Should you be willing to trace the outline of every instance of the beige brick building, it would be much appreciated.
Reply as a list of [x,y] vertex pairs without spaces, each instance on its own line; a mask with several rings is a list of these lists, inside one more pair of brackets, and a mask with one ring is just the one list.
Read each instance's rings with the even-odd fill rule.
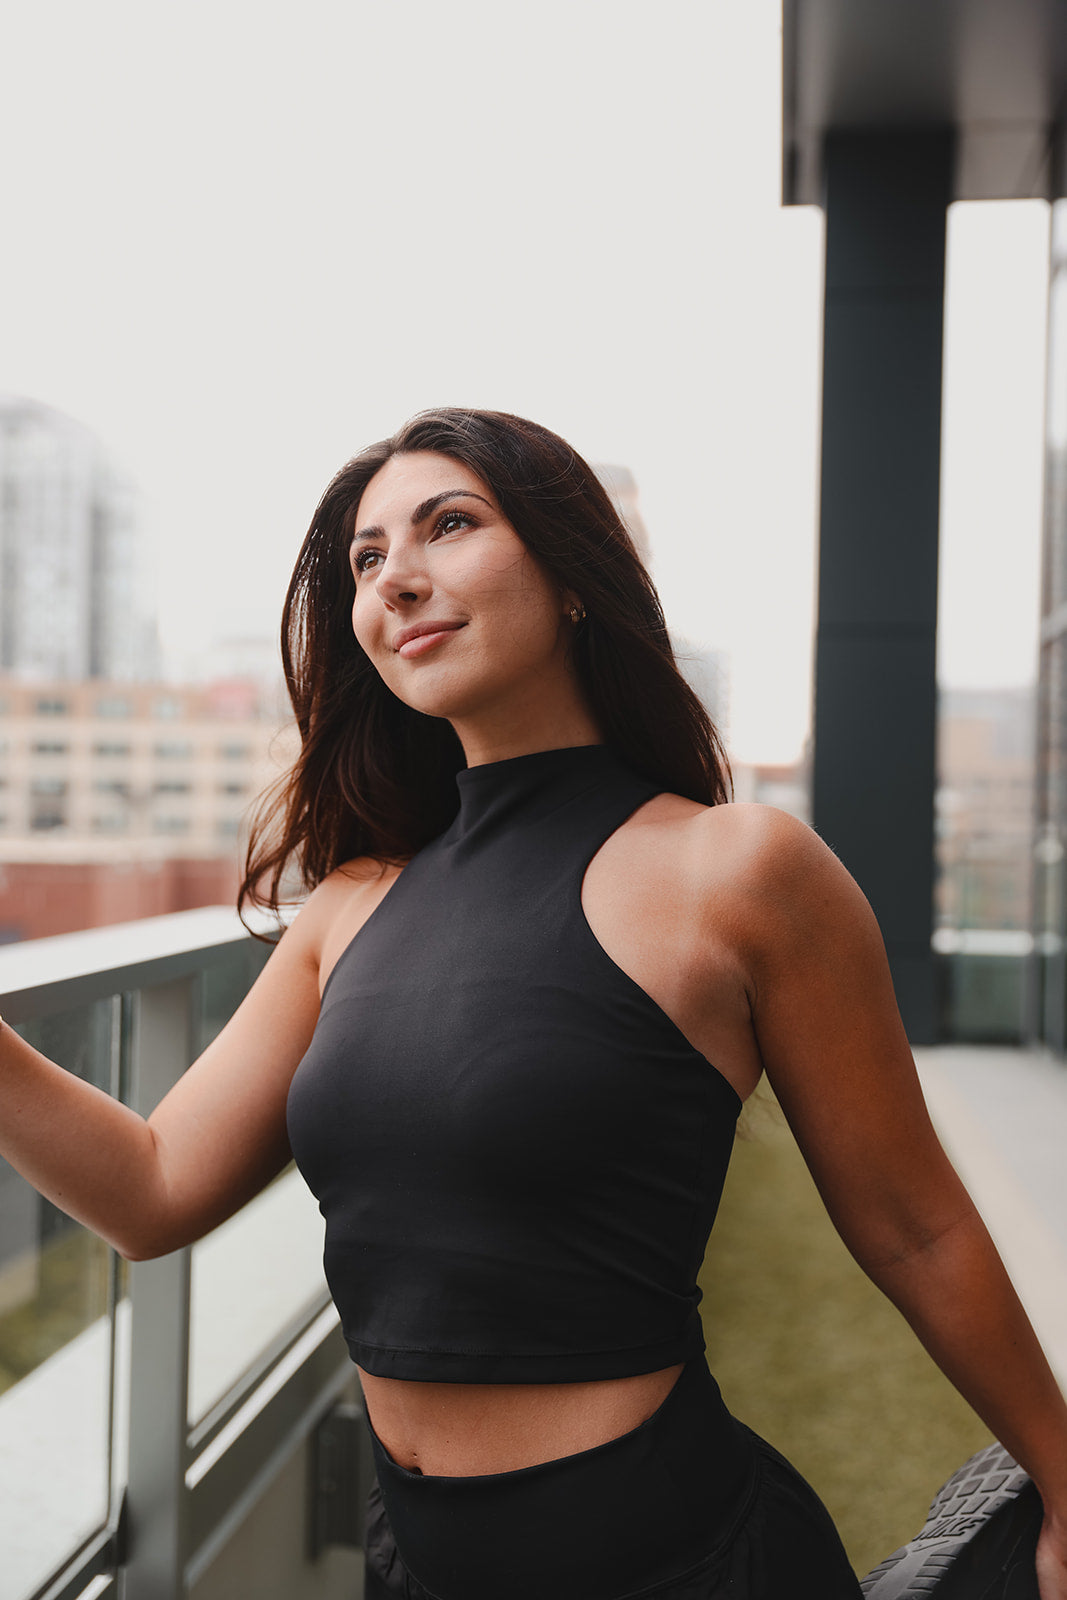
[[[291,761],[296,749],[295,731],[285,721],[279,696],[248,680],[229,680],[195,686],[78,681],[28,681],[0,677],[0,938],[29,937],[232,898],[251,805]],[[45,916],[42,895],[52,906]]]

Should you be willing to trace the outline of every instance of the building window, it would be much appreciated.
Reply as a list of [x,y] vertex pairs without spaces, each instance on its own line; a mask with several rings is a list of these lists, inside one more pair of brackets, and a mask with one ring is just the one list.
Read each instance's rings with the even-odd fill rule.
[[154,791],[157,795],[164,794],[177,794],[184,795],[192,792],[192,784],[177,779],[176,781],[159,781],[154,786]]
[[154,748],[154,755],[160,759],[193,759],[193,746],[189,743],[175,743],[157,743]]
[[230,839],[235,838],[239,832],[239,820],[235,818],[222,818],[218,820],[216,832],[222,838]]
[[190,819],[186,817],[170,816],[158,816],[153,821],[153,831],[160,834],[183,834],[189,832],[191,826]]
[[70,754],[70,748],[68,744],[54,741],[40,741],[33,744],[32,750],[35,755],[54,755],[63,756]]
[[113,834],[126,831],[128,827],[128,817],[123,813],[109,813],[92,817],[92,829],[95,833],[106,834]]
[[37,715],[48,716],[65,716],[69,714],[69,704],[65,699],[52,697],[39,697],[35,704],[35,711]]
[[219,747],[219,756],[225,760],[249,760],[252,755],[252,749],[246,744],[226,744]]
[[126,697],[116,696],[106,696],[97,700],[95,704],[95,714],[102,718],[117,719],[131,717],[133,710],[132,704]]
[[67,792],[67,784],[63,779],[43,778],[36,778],[31,781],[30,789],[32,795],[50,797],[64,797]]
[[222,795],[239,797],[244,796],[247,792],[247,784],[236,782],[225,782],[218,785],[218,792]]
[[36,809],[31,816],[30,825],[32,831],[48,831],[66,826],[66,817],[64,812],[57,810]]
[[126,795],[128,791],[128,784],[121,780],[109,780],[95,780],[92,787],[94,792],[101,794],[107,794]]
[[[34,786],[31,796],[30,827],[32,831],[45,831],[65,827],[67,823],[67,811],[65,794],[61,792],[52,793],[44,792]],[[59,791],[64,791],[65,785],[58,785]]]
[[98,757],[129,757],[132,753],[132,748],[129,744],[113,742],[99,742],[93,746],[93,754]]
[[173,696],[156,697],[153,702],[152,713],[155,718],[161,720],[175,720],[181,718],[184,708],[181,700]]

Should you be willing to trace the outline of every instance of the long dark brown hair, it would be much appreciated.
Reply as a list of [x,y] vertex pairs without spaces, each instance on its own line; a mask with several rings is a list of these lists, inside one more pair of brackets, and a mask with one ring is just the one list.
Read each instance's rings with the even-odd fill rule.
[[712,806],[729,798],[729,768],[720,740],[701,702],[677,668],[657,593],[608,495],[592,469],[565,441],[539,425],[506,413],[448,408],[419,413],[393,437],[366,448],[335,475],[318,506],[295,567],[282,614],[282,651],[285,674],[302,745],[295,764],[267,795],[254,821],[238,903],[277,907],[292,895],[283,893],[283,876],[295,864],[302,889],[312,888],[343,862],[365,855],[389,863],[402,863],[449,824],[458,805],[454,774],[465,764],[461,746],[449,722],[411,710],[386,687],[353,635],[351,617],[354,589],[348,551],[362,494],[372,478],[393,455],[421,451],[437,452],[463,463],[489,486],[519,537],[562,588],[579,595],[587,613],[573,634],[573,659],[588,705],[606,740],[632,768],[668,790]]

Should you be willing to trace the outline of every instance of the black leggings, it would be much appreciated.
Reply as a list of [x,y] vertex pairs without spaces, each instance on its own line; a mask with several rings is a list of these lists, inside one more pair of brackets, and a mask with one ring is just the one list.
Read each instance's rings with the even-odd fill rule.
[[729,1415],[704,1362],[690,1362],[658,1411],[635,1430],[592,1450],[519,1471],[470,1477],[440,1477],[411,1473],[397,1465],[371,1431],[379,1482],[368,1507],[366,1600],[701,1600],[859,1600],[860,1590],[831,1519],[812,1489],[781,1456]]

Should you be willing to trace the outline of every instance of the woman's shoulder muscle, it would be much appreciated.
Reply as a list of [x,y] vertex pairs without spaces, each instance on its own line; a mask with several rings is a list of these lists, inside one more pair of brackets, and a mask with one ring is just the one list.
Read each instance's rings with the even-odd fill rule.
[[862,892],[835,854],[803,823],[770,807],[724,807],[715,824],[705,823],[705,846],[713,855],[712,836],[722,845],[721,861],[707,870],[722,874],[751,986],[752,1023],[765,1069],[838,1228],[861,1260],[878,1260],[910,1245],[934,1220],[953,1215],[959,1193],[929,1121],[897,1003],[879,924]]
[[755,978],[761,969],[792,953],[818,929],[840,931],[844,925],[851,934],[873,928],[873,917],[863,894],[839,859],[811,828],[789,813],[761,804],[735,803],[702,809],[689,820],[688,868],[736,919],[737,934],[753,964]]
[[733,804],[704,811],[692,820],[686,858],[703,913],[734,952],[745,981],[767,1069],[772,1073],[778,1052],[774,1040],[779,1026],[794,1039],[801,1028],[817,1031],[820,1023],[837,1028],[844,1013],[895,1021],[895,1004],[880,930],[866,898],[843,864],[811,828],[791,815],[768,805]]
[[706,807],[672,794],[660,795],[635,818],[633,845],[658,864],[657,877],[700,924],[713,924],[719,938],[726,937],[756,978],[769,961],[772,965],[823,918],[871,920],[868,906],[851,876],[814,831],[789,813],[761,804],[735,803]]
[[781,870],[781,853],[790,849],[789,828],[794,821],[761,807],[725,806],[710,808],[666,792],[646,804],[610,839],[594,859],[583,883],[583,906],[595,936],[618,966],[637,982],[744,1098],[753,1089],[763,1067],[753,1032],[754,971],[765,926],[761,901],[775,898],[762,884]]
[[[617,961],[644,985],[743,1095],[751,1089],[762,1065],[778,1089],[800,1060],[811,1062],[809,1048],[794,1048],[800,1040],[820,1039],[836,1008],[853,1000],[856,986],[886,995],[877,964],[885,960],[876,924],[866,901],[846,870],[818,836],[798,819],[773,807],[738,803],[709,808],[666,793],[645,806],[596,859],[583,896],[597,935]],[[806,1088],[816,1088],[820,1074],[807,1071]],[[863,979],[856,978],[856,956],[863,951]]]

